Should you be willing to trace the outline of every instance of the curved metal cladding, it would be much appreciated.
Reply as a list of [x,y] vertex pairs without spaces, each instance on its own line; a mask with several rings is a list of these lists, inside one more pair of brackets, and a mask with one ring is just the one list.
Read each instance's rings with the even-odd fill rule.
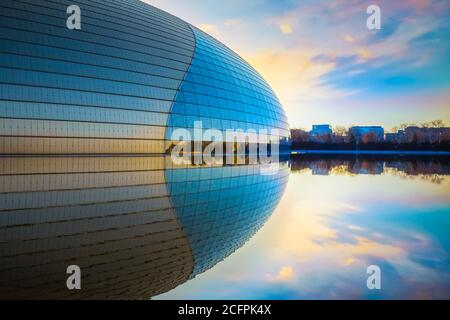
[[[20,298],[41,299],[69,298],[102,299],[145,299],[172,289],[213,266],[243,245],[264,224],[279,201],[287,182],[288,168],[282,164],[277,174],[268,176],[260,175],[259,165],[250,165],[184,169],[166,169],[165,157],[140,156],[97,157],[40,156],[36,157],[0,157],[0,164],[0,269],[0,299]],[[66,269],[70,264],[81,267],[81,290],[68,290]]]
[[195,53],[190,67],[175,99],[168,121],[168,128],[166,132],[166,140],[170,141],[173,131],[179,128],[188,128],[193,136],[194,122],[201,121],[202,129],[217,129],[223,132],[229,129],[241,129],[245,131],[252,129],[259,133],[261,129],[266,129],[270,135],[270,129],[278,129],[280,146],[288,146],[290,136],[287,118],[279,101],[275,94],[263,78],[246,62],[235,53],[215,39],[197,28],[192,27],[196,40]]
[[[218,41],[174,16],[139,1],[124,0],[2,0],[0,4],[0,154],[116,154],[137,153],[141,154],[164,153],[174,128],[192,128],[194,121],[202,121],[204,128],[229,129],[279,129],[282,144],[286,143],[289,136],[288,124],[283,109],[272,90],[256,71],[237,55]],[[67,7],[75,3],[81,7],[81,30],[70,30],[66,27]]]
[[[167,192],[164,173],[165,159],[161,157],[122,156],[118,157],[74,157],[42,156],[38,157],[0,157],[0,278],[0,299],[24,298],[29,299],[82,299],[145,299],[172,289],[188,280],[193,269],[194,261],[191,248],[178,219]],[[81,290],[68,290],[66,286],[67,277],[66,270],[69,265],[78,265],[81,270]]]
[[[131,0],[54,0],[1,0],[0,8],[0,154],[83,154],[164,153],[164,135],[167,118],[177,90],[189,66],[194,52],[195,42],[194,36],[188,24],[173,16],[153,7]],[[66,27],[67,7],[75,3],[81,7],[82,30],[70,30]]]
[[264,224],[280,201],[288,180],[289,170],[286,162],[279,164],[279,169],[274,175],[260,175],[260,165],[250,165],[166,170],[165,174],[170,196],[183,230],[190,244],[195,262],[191,278],[209,269],[238,249],[256,233]]
[[[132,0],[1,0],[0,5],[0,154],[10,154],[0,158],[0,298],[148,298],[171,289],[213,266],[245,243],[264,223],[280,199],[287,180],[287,167],[283,166],[273,175],[260,175],[260,165],[212,167],[187,166],[178,169],[165,155],[174,128],[192,128],[194,121],[202,121],[204,129],[279,129],[281,144],[288,143],[289,133],[286,118],[278,100],[266,82],[240,57],[211,37],[177,18],[151,6]],[[66,267],[72,263],[82,268],[83,290],[68,291],[66,287]],[[81,6],[82,30],[70,30],[66,27],[67,7],[74,4]],[[88,154],[111,155],[107,157],[79,157]],[[31,157],[15,157],[22,154],[39,155]]]

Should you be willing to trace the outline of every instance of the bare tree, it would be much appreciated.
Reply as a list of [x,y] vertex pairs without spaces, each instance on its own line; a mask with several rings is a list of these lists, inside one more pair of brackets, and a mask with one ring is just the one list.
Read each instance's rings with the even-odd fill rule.
[[403,123],[401,124],[400,125],[400,129],[403,130],[407,128],[408,127],[413,127],[418,125],[415,123]]
[[438,128],[445,127],[445,123],[442,120],[438,119],[436,120],[434,120],[430,122],[431,126],[431,127]]
[[408,126],[408,124],[407,123],[404,123],[400,124],[400,129],[403,130],[407,128]]
[[343,136],[347,134],[347,128],[343,126],[335,126],[333,130],[334,134],[338,136]]

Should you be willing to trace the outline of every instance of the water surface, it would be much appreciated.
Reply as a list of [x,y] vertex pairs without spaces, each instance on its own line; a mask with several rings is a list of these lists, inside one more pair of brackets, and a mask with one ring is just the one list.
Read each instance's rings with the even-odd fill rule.
[[[0,298],[41,298],[188,299],[367,299],[450,298],[450,166],[448,157],[321,155],[300,155],[279,164],[277,172],[269,172],[259,165],[243,164],[216,166],[174,166],[168,158],[160,156],[61,157],[0,157]],[[82,290],[68,291],[66,267],[77,264],[82,270]],[[381,268],[381,290],[368,290],[366,269],[371,264]]]
[[[242,248],[210,270],[173,290],[156,298],[229,299],[402,299],[413,299],[450,298],[450,167],[448,158],[427,158],[370,157],[332,156],[326,157],[322,156],[301,156],[292,160],[289,181],[284,195],[274,213],[262,229]],[[370,265],[378,265],[381,269],[381,290],[368,290],[366,268]]]

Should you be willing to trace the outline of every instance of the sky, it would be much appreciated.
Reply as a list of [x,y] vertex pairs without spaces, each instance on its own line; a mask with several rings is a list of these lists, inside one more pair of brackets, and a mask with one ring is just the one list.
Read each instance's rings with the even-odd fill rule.
[[[421,124],[438,118],[450,126],[450,0],[401,0],[397,1],[329,0],[218,0],[143,0],[196,26],[218,39],[244,58],[264,77],[276,92],[287,114],[291,128],[309,129],[312,124],[350,125],[382,125],[387,129],[406,123]],[[381,30],[369,30],[366,25],[368,16],[366,8],[373,3],[381,8]]]
[[[354,174],[347,172],[339,166],[328,175],[313,175],[311,170],[293,171],[284,194],[277,208],[264,226],[242,247],[211,269],[174,289],[155,298],[160,299],[365,299],[441,299],[450,296],[450,237],[448,233],[450,222],[449,210],[450,178],[442,174],[437,184],[423,175],[408,176],[393,169],[378,175]],[[381,290],[368,290],[366,286],[368,265],[378,265],[381,269]],[[320,168],[322,160],[313,166]]]

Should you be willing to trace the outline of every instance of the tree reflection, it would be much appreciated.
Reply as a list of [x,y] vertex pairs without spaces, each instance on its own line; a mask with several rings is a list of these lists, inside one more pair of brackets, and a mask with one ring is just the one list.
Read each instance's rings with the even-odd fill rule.
[[298,155],[291,157],[291,169],[293,173],[299,173],[310,169],[313,175],[358,175],[362,174],[375,175],[388,174],[397,176],[406,179],[416,179],[416,178],[436,184],[440,184],[444,179],[445,176],[450,174],[450,157],[445,156],[441,157],[425,157],[391,156],[364,156],[342,155]]

